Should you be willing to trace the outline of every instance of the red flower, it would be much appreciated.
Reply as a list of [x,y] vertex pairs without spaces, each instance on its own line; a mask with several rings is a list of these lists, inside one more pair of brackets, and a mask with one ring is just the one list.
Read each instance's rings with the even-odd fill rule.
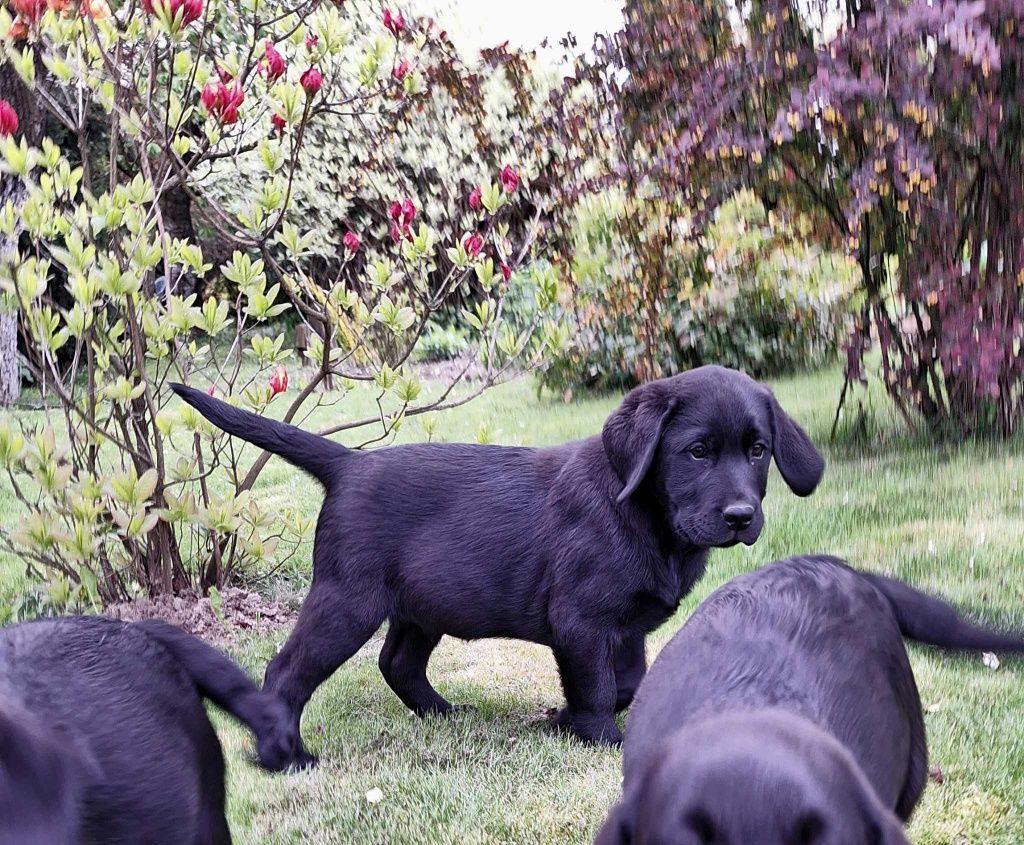
[[412,223],[416,216],[417,211],[412,199],[408,197],[403,200],[402,207],[402,222],[404,226],[409,227]]
[[482,206],[482,192],[481,187],[477,184],[469,195],[468,200],[470,208],[474,210],[479,210]]
[[36,23],[41,18],[47,7],[47,0],[12,0],[11,7],[26,23]]
[[0,135],[5,136],[12,135],[17,131],[19,124],[19,118],[13,106],[6,100],[0,99]]
[[319,40],[318,35],[312,32],[307,32],[305,39],[305,45],[308,51],[312,51],[316,49]]
[[218,64],[216,67],[216,71],[220,81],[226,84],[232,81],[233,77],[232,73],[222,66]]
[[323,82],[323,77],[321,72],[315,67],[310,67],[300,76],[300,83],[306,92],[308,96],[312,97],[321,89]]
[[166,10],[173,20],[181,10],[182,25],[187,25],[201,18],[203,13],[203,5],[202,0],[142,0],[143,9],[151,15],[156,13],[158,9],[162,11]]
[[[201,18],[203,14],[203,7],[202,0],[183,0],[179,6],[184,9],[183,24],[187,25]],[[172,5],[173,10],[173,0],[171,0]]]
[[26,38],[29,31],[29,26],[25,19],[19,16],[15,18],[9,32],[12,39],[19,40]]
[[216,84],[208,82],[201,92],[201,102],[205,110],[212,114],[218,109],[221,99],[221,91],[224,86],[223,83]]
[[406,198],[402,201],[393,201],[389,207],[389,215],[393,222],[390,230],[392,239],[397,243],[403,235],[410,239],[412,238],[411,227],[417,213],[416,207],[411,198]]
[[343,243],[344,247],[353,253],[358,251],[361,243],[359,238],[353,231],[348,231],[343,238]]
[[261,63],[261,70],[265,75],[269,81],[275,81],[285,74],[286,66],[284,59],[271,41],[267,40],[264,47],[264,57]]
[[512,274],[512,269],[506,263],[502,262],[500,267],[503,278],[507,282],[510,278]]
[[281,115],[276,113],[273,114],[271,119],[272,125],[278,134],[278,135],[282,135],[286,127],[286,119]]
[[405,27],[405,19],[401,12],[394,16],[389,9],[385,9],[383,13],[383,25],[397,38]]
[[515,170],[510,165],[506,165],[500,172],[500,180],[502,185],[507,193],[512,193],[516,191],[519,185],[519,177]]
[[472,233],[465,238],[463,242],[463,246],[470,257],[475,258],[479,255],[483,247],[483,239],[479,233]]
[[238,120],[238,110],[244,99],[244,91],[238,83],[229,88],[224,82],[208,82],[201,93],[201,102],[208,113],[224,125],[232,124]]
[[275,369],[269,381],[269,385],[271,392],[271,398],[288,390],[288,375],[287,371],[283,365],[279,364]]
[[392,74],[394,79],[399,82],[403,81],[409,70],[409,63],[403,59],[394,69]]

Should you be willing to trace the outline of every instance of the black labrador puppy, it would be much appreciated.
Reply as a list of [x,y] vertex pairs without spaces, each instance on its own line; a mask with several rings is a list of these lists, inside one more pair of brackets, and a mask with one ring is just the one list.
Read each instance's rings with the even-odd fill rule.
[[267,768],[282,769],[293,759],[300,745],[289,710],[277,698],[259,690],[231,660],[196,638],[157,619],[131,624],[98,617],[71,617],[26,623],[0,630],[0,845],[67,845],[71,843],[147,843],[151,845],[225,845],[231,841],[225,814],[225,768],[220,744],[202,704],[205,696],[247,725],[255,733],[260,762]]
[[785,560],[732,580],[710,596],[662,651],[641,686],[628,719],[624,752],[624,795],[597,836],[598,845],[681,845],[762,843],[766,845],[902,845],[906,842],[900,822],[908,820],[927,782],[927,751],[922,708],[902,637],[949,649],[1024,651],[1024,638],[984,630],[961,618],[951,606],[892,579],[853,570],[838,559],[818,556]]
[[390,623],[378,664],[389,686],[414,713],[448,712],[453,706],[434,690],[425,674],[431,653],[444,633],[464,639],[507,636],[552,647],[568,702],[555,721],[588,742],[621,742],[613,714],[628,705],[645,670],[644,636],[669,617],[704,570],[709,548],[756,541],[764,522],[761,507],[772,455],[788,485],[800,496],[813,492],[825,464],[806,434],[783,411],[769,390],[740,372],[708,366],[634,389],[605,423],[602,435],[552,448],[520,448],[458,444],[416,444],[359,452],[295,427],[249,413],[188,387],[171,387],[216,426],[280,456],[315,476],[327,490],[313,549],[314,579],[292,635],[267,669],[265,687],[287,701],[297,721],[314,690],[365,643],[385,619]]

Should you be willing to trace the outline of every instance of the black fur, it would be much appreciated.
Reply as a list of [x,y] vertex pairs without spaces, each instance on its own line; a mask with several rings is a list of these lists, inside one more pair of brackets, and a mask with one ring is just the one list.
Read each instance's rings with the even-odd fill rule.
[[254,730],[262,765],[279,769],[295,756],[299,743],[288,711],[279,700],[258,690],[235,664],[205,643],[169,625],[154,620],[132,624],[96,617],[74,617],[25,623],[0,631],[0,819],[0,845],[75,843],[175,845],[211,845],[231,842],[224,811],[224,762],[219,742],[203,706],[202,695],[209,698]]
[[906,844],[899,821],[909,819],[927,781],[927,749],[921,705],[903,640],[904,636],[949,649],[1024,651],[1022,637],[985,630],[961,618],[951,606],[895,580],[853,570],[835,558],[817,556],[780,561],[727,583],[705,601],[659,655],[639,690],[628,720],[624,750],[624,796],[598,835],[600,845],[619,843],[674,845],[807,842],[819,845]]
[[621,739],[613,713],[627,706],[645,669],[644,637],[671,614],[704,570],[709,547],[755,542],[764,523],[761,508],[772,453],[789,485],[802,496],[812,492],[825,464],[804,432],[786,416],[768,390],[736,371],[706,367],[634,389],[606,422],[601,436],[546,449],[426,443],[358,453],[281,423],[236,409],[199,391],[177,385],[171,387],[217,427],[278,454],[317,477],[328,491],[316,529],[313,582],[294,632],[267,670],[265,686],[290,704],[297,722],[312,691],[364,644],[386,619],[390,624],[378,665],[391,688],[415,713],[447,712],[453,707],[432,688],[426,674],[429,656],[444,633],[462,638],[513,637],[552,647],[568,702],[555,721],[587,741],[614,743]]

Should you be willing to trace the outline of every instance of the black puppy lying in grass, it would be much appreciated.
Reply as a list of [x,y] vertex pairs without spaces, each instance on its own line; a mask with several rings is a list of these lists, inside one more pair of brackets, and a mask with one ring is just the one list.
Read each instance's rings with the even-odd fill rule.
[[927,754],[923,715],[903,637],[948,649],[1023,651],[1024,638],[985,630],[962,619],[952,607],[887,577],[854,571],[837,559],[817,556],[780,561],[729,582],[709,597],[663,650],[640,687],[628,720],[624,750],[624,796],[597,836],[598,845],[703,845],[746,845],[907,845],[900,821],[908,820],[927,782]]
[[312,692],[369,639],[386,619],[390,625],[378,663],[387,683],[415,713],[447,712],[453,707],[432,688],[425,673],[430,655],[444,633],[465,639],[508,636],[552,647],[568,704],[555,721],[585,740],[615,744],[622,739],[613,714],[628,705],[645,670],[644,636],[669,617],[704,570],[709,547],[755,542],[763,525],[762,504],[771,456],[794,493],[810,495],[822,475],[825,463],[804,432],[787,416],[767,389],[734,370],[706,367],[636,388],[607,420],[601,436],[545,449],[452,444],[418,444],[360,453],[300,429],[235,408],[200,391],[173,384],[173,389],[217,427],[281,456],[319,479],[327,491],[315,534],[312,584],[291,637],[267,669],[265,687],[287,701],[297,722]]
[[32,622],[0,630],[0,845],[69,845],[73,843],[146,843],[150,845],[224,845],[231,842],[225,815],[224,762],[221,747],[202,703],[205,696],[244,723],[255,733],[260,762],[267,768],[282,769],[293,759],[300,744],[289,711],[279,700],[259,690],[233,662],[206,644],[172,626],[155,620],[130,624],[102,618],[73,617]]

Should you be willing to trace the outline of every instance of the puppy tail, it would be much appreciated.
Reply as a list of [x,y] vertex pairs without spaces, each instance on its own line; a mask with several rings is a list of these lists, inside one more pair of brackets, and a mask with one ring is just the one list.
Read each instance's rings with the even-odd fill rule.
[[907,638],[944,649],[974,651],[1024,652],[1024,636],[996,631],[977,625],[962,617],[957,610],[944,600],[927,595],[897,580],[872,573],[861,572],[886,598],[892,607],[901,631]]
[[295,426],[252,413],[215,398],[202,391],[172,382],[171,389],[188,404],[195,408],[208,420],[220,429],[281,457],[312,475],[327,487],[338,470],[338,458],[350,453],[349,449],[332,440],[303,430]]
[[259,761],[267,769],[281,770],[296,762],[301,751],[298,728],[284,702],[272,694],[258,689],[250,678],[228,657],[196,637],[159,619],[149,619],[133,623],[133,627],[141,630],[173,656],[193,682],[198,692],[247,726],[256,736]]

